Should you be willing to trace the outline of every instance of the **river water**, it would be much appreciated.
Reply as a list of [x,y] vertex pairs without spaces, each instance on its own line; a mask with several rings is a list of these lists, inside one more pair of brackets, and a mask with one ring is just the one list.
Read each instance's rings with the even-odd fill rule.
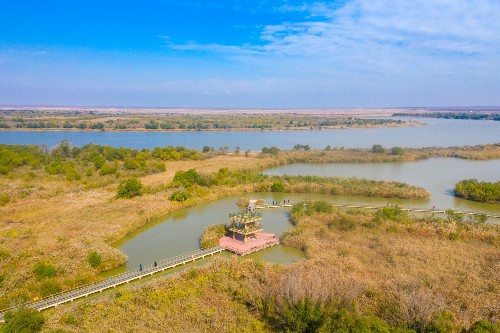
[[138,149],[162,146],[184,146],[188,148],[201,149],[206,145],[216,148],[228,146],[231,150],[238,146],[243,150],[259,150],[266,146],[275,146],[282,149],[290,149],[296,144],[308,144],[313,148],[323,149],[328,145],[335,147],[358,148],[369,148],[376,144],[380,144],[386,147],[400,146],[405,147],[440,147],[487,144],[500,142],[500,121],[460,120],[425,118],[417,120],[428,123],[424,126],[396,127],[364,129],[326,130],[235,132],[89,132],[67,131],[0,131],[0,143],[11,144],[45,144],[48,148],[53,147],[63,140],[69,140],[74,146],[82,146],[89,143]]

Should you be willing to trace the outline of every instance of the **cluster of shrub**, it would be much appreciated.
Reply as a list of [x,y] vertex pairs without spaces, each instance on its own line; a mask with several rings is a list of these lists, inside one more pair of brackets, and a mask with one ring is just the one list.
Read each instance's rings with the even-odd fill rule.
[[91,176],[96,172],[102,176],[113,174],[117,174],[119,170],[128,171],[135,171],[145,174],[165,171],[165,165],[162,161],[179,160],[198,160],[204,158],[198,150],[187,149],[181,146],[175,147],[158,147],[152,150],[147,149],[137,150],[126,148],[118,148],[93,144],[88,144],[82,147],[73,147],[68,141],[64,141],[50,151],[45,146],[27,145],[0,145],[0,174],[4,175],[20,167],[28,166],[34,169],[44,169],[48,175],[64,175],[68,181],[81,179],[82,175]]
[[183,202],[191,197],[191,191],[194,186],[207,187],[211,187],[219,185],[234,186],[241,184],[256,183],[260,183],[269,177],[257,172],[231,171],[227,168],[221,168],[216,174],[201,174],[192,168],[186,171],[177,171],[172,182],[171,187],[178,189],[173,192],[169,199],[173,201]]
[[465,329],[455,324],[451,313],[445,310],[437,314],[427,323],[417,321],[413,322],[401,322],[395,325],[372,313],[363,313],[358,309],[353,310],[344,305],[333,302],[318,300],[314,300],[311,296],[296,300],[279,300],[272,298],[265,299],[263,316],[277,331],[294,333],[307,332],[349,332],[406,333],[449,333],[453,332],[474,333],[496,333],[500,331],[499,325],[485,320],[480,320],[473,323],[469,329]]
[[172,201],[184,202],[198,192],[197,187],[207,188],[219,185],[231,187],[247,184],[252,184],[256,192],[286,192],[305,193],[303,192],[342,195],[354,195],[419,199],[428,197],[429,193],[423,189],[402,183],[377,181],[354,178],[347,178],[312,176],[270,176],[254,171],[231,171],[227,168],[221,168],[216,174],[201,174],[193,169],[185,171],[177,171],[170,187],[176,189],[169,198]]
[[455,185],[454,192],[456,196],[469,200],[486,203],[500,204],[500,182],[493,183],[491,182],[480,182],[475,179],[469,179],[460,181]]

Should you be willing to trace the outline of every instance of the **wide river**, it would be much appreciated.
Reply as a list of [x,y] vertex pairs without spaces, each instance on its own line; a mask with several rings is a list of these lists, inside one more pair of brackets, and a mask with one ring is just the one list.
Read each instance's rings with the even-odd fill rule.
[[417,120],[428,123],[424,126],[396,127],[363,129],[326,130],[227,132],[90,132],[68,131],[0,131],[0,143],[11,144],[44,144],[50,148],[56,145],[63,140],[69,140],[74,146],[82,146],[89,143],[138,149],[162,146],[182,146],[195,149],[202,149],[205,145],[216,148],[220,148],[227,145],[231,150],[238,146],[243,150],[260,150],[266,146],[275,146],[282,149],[290,149],[296,144],[308,144],[313,148],[323,149],[328,145],[335,147],[358,148],[368,148],[376,144],[380,144],[386,147],[400,146],[405,147],[439,147],[487,144],[500,142],[500,121],[460,120],[454,120],[425,118]]

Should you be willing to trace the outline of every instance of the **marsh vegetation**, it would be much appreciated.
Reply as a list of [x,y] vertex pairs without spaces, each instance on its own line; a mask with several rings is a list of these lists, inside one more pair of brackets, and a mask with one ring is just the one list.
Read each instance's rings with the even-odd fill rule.
[[[381,153],[364,150],[345,150],[341,149],[277,151],[271,149],[263,153],[237,154],[219,150],[203,152],[177,147],[137,150],[94,145],[75,147],[64,141],[51,151],[42,146],[0,146],[0,214],[0,308],[23,303],[94,281],[99,273],[124,263],[127,257],[109,244],[154,219],[182,208],[228,196],[259,191],[342,194],[411,198],[422,198],[429,194],[423,189],[400,183],[312,176],[265,176],[260,171],[271,166],[305,160],[320,161],[341,161],[346,158],[362,161],[391,158],[424,158],[436,155],[469,158],[496,158],[499,145],[442,149],[413,150],[404,148],[403,155],[393,154],[390,148]],[[334,313],[349,322],[365,322],[372,312],[358,311],[354,305],[329,307],[315,299],[292,298],[281,304],[275,294],[251,294],[267,286],[256,283],[274,276],[278,280],[294,272],[284,268],[237,261],[230,264],[222,262],[172,281],[166,280],[154,282],[146,289],[159,295],[175,293],[191,284],[193,292],[181,293],[179,299],[159,305],[160,312],[143,313],[145,321],[129,327],[147,328],[146,317],[169,313],[169,320],[152,321],[160,327],[183,327],[188,324],[199,328],[244,326],[257,330],[292,330],[294,324],[285,324],[297,313],[318,307],[321,327],[338,327],[330,321]],[[152,300],[149,293],[143,294],[143,287],[133,287],[133,292],[125,288],[117,298],[105,299],[84,309],[65,310],[48,319],[46,326],[91,330],[96,321],[90,318],[105,315],[104,306],[117,316],[110,327],[123,327],[119,319],[124,311],[138,312],[137,304],[160,301],[164,296]],[[479,249],[497,242],[497,234],[479,224],[470,231],[467,226],[452,220],[443,223],[441,229],[446,230],[454,225],[453,233],[441,237],[436,230],[436,242],[446,240],[446,244],[479,243]],[[412,243],[412,229],[419,230],[420,226],[436,227],[433,223],[403,223],[391,222],[375,223],[372,229],[357,225],[357,221],[373,220],[386,221],[380,217],[367,217],[357,213],[339,222],[347,230],[383,231],[404,228],[405,241]],[[313,253],[309,244],[301,235],[298,224],[285,238],[286,243],[306,250],[308,258]],[[465,327],[482,318],[490,319],[483,310],[474,310],[468,319],[451,320]],[[205,274],[227,278],[227,283],[236,285],[243,294],[235,297],[234,288],[224,289]],[[213,298],[228,317],[215,318],[208,306],[208,298]],[[324,266],[308,259],[308,266],[294,266],[297,271],[321,273],[312,269]],[[320,221],[322,214],[337,214],[319,205],[310,205]],[[400,325],[379,313],[374,312],[385,328]],[[248,322],[228,323],[226,318],[233,318],[239,312]],[[330,230],[328,225],[314,235],[321,241],[322,233]],[[251,285],[232,281],[235,274]],[[192,301],[193,309],[184,308],[179,304]],[[227,265],[236,267],[236,273],[226,271]],[[484,258],[494,258],[496,252],[492,250]],[[484,237],[476,236],[476,229],[484,231]],[[489,282],[485,285],[494,292],[495,288]],[[195,315],[201,313],[206,322]],[[257,278],[246,279],[255,273]],[[114,308],[126,304],[126,308]],[[457,248],[458,253],[467,252]]]
[[121,288],[94,301],[78,304],[48,312],[46,328],[69,330],[83,328],[90,330],[126,327],[131,331],[183,331],[187,330],[229,332],[238,331],[269,332],[273,331],[306,332],[498,332],[498,260],[499,226],[480,223],[465,223],[433,217],[415,218],[393,207],[374,212],[338,209],[325,202],[310,202],[294,206],[292,213],[293,227],[283,238],[284,243],[304,249],[306,258],[291,265],[280,266],[236,258],[216,261],[207,267],[191,269],[172,278],[160,278],[145,284]]

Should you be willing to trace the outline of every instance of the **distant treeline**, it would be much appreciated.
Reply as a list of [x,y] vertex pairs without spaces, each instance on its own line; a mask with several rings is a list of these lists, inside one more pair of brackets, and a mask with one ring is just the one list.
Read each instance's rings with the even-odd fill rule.
[[498,112],[487,113],[465,112],[431,112],[429,113],[394,113],[393,116],[409,117],[430,118],[460,119],[475,120],[491,120],[500,121],[500,113]]
[[159,131],[186,131],[249,130],[266,130],[311,129],[353,127],[380,126],[399,124],[404,124],[402,120],[386,119],[367,119],[351,117],[337,118],[315,115],[308,116],[296,115],[221,115],[217,116],[211,115],[158,116],[152,117],[137,115],[80,115],[54,114],[6,113],[0,119],[0,128],[23,129],[64,129],[114,131],[150,130]]
[[500,204],[500,182],[493,183],[489,182],[479,182],[475,179],[469,179],[467,180],[463,180],[457,183],[454,190],[456,196],[469,200],[486,203]]

